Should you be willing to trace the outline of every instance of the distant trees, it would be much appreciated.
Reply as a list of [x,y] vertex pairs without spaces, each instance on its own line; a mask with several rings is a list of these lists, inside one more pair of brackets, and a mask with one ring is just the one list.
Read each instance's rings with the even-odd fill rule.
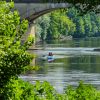
[[56,39],[61,38],[62,35],[66,36],[69,35],[70,31],[72,34],[75,30],[75,25],[72,20],[68,19],[70,18],[66,16],[66,12],[61,13],[63,12],[60,10],[59,11],[55,11],[49,14],[45,15],[41,17],[37,20],[37,33],[35,33],[39,35],[38,36],[42,39],[40,40],[52,39]]
[[87,37],[100,36],[100,15],[97,15],[93,12],[83,15],[85,16],[80,16],[79,13],[79,11],[73,7],[74,8],[71,8],[67,10],[62,11],[62,10],[55,11],[41,17],[37,20],[37,35],[40,35],[41,40],[52,39],[57,39],[62,37],[63,35],[64,37],[70,35],[74,38],[82,38]]
[[68,35],[68,33],[72,31],[73,33],[75,30],[75,26],[73,22],[67,17],[65,12],[61,13],[63,12],[59,10],[60,11],[55,11],[51,13],[49,17],[50,17],[50,27],[48,29],[47,37],[48,39],[52,39],[61,38],[61,35]]
[[97,15],[93,12],[87,14],[83,16],[79,16],[78,10],[74,9],[76,8],[72,8],[68,10],[67,15],[68,17],[72,19],[76,26],[76,30],[72,36],[75,38],[85,37],[100,36],[100,15]]
[[37,34],[36,32],[37,37],[43,40],[45,40],[47,36],[48,31],[47,33],[49,26],[50,28],[50,18],[48,14],[45,16],[41,16],[37,21],[37,25],[36,30],[37,28]]

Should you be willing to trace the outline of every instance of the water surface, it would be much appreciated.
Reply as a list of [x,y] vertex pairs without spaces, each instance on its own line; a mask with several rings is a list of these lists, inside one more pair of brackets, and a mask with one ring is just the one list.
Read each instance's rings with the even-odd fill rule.
[[[40,80],[41,82],[43,81],[47,81],[51,83],[58,92],[62,93],[67,86],[70,85],[77,86],[79,81],[82,80],[86,83],[88,83],[92,84],[98,89],[100,89],[100,52],[92,51],[96,48],[99,48],[100,44],[100,38],[92,38],[88,39],[89,38],[85,39],[81,39],[62,41],[49,41],[45,43],[36,46],[44,48],[44,50],[40,50],[32,51],[32,50],[29,52],[37,54],[37,58],[35,60],[35,64],[40,66],[40,69],[37,71],[32,71],[20,76],[22,78],[25,80],[30,82],[34,84],[36,80]],[[53,53],[55,58],[54,62],[50,63],[46,60],[47,61],[44,61],[40,58],[44,55],[48,55],[49,52],[51,52]]]

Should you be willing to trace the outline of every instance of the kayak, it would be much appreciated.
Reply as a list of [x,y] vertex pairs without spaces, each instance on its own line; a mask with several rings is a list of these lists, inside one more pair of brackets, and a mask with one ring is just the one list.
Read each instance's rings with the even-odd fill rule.
[[54,61],[54,56],[44,56],[44,55],[40,58],[45,61],[48,60],[46,61],[50,62]]
[[50,62],[54,61],[54,56],[48,56],[47,58],[48,62]]

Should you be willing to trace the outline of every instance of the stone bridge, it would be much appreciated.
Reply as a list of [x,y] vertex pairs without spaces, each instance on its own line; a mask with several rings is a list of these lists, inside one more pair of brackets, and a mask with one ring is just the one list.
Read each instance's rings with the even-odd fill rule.
[[[32,34],[34,38],[35,36],[35,30],[36,32],[35,27],[34,20],[39,17],[54,10],[57,10],[58,9],[71,7],[71,4],[65,3],[49,3],[51,2],[46,3],[42,3],[41,0],[14,0],[15,2],[15,10],[16,8],[19,12],[22,20],[23,19],[25,18],[26,19],[31,23],[27,32],[29,34],[25,34],[25,36],[23,36],[22,41],[24,42],[27,38],[28,36],[26,35]],[[30,49],[34,49],[35,47],[35,42],[30,48]],[[33,59],[32,63],[35,65],[35,59]],[[47,0],[49,1],[51,0]]]
[[16,5],[15,3],[15,8],[19,10],[21,18],[25,18],[29,20],[30,21],[34,20],[40,16],[42,15],[50,12],[57,9],[66,8],[70,7],[72,5],[70,5],[66,3],[54,3],[56,4],[50,3],[22,3],[24,4],[17,3]]
[[[30,34],[27,34],[22,38],[23,41],[27,39],[25,38],[29,37],[26,35],[32,34],[33,36],[34,38],[35,36],[35,30],[36,32],[35,28],[35,24],[34,23],[35,19],[41,16],[54,10],[65,8],[68,8],[72,6],[72,4],[64,3],[60,3],[54,2],[56,3],[51,3],[50,0],[48,0],[48,4],[46,1],[45,3],[41,2],[43,0],[14,0],[15,4],[15,10],[16,8],[19,12],[22,20],[23,19],[27,19],[28,20],[30,24],[28,30],[28,32],[26,32]],[[33,47],[31,48],[34,48],[34,44]],[[6,0],[8,1],[10,0]]]
[[[45,3],[41,2],[41,0],[15,0],[15,9],[17,9],[20,13],[20,15],[22,19],[25,18],[29,20],[29,22],[33,21],[40,16],[42,16],[42,15],[50,12],[57,9],[67,8],[72,6],[72,4],[64,3],[49,3],[51,2]],[[51,0],[47,0],[49,1]]]

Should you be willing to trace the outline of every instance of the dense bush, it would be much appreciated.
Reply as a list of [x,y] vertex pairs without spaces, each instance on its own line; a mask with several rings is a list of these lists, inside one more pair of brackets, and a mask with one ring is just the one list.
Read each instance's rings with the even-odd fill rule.
[[70,85],[68,88],[65,92],[67,94],[68,98],[68,100],[99,100],[100,98],[100,91],[97,91],[92,85],[88,84],[84,84],[81,82],[80,82],[78,87],[75,89],[73,89]]
[[[13,2],[7,3],[4,1],[0,1],[0,98],[4,97],[5,93],[5,89],[12,78],[13,79],[18,78],[18,74],[19,76],[26,68],[26,67],[30,65],[30,63],[34,56],[25,51],[27,50],[27,48],[34,42],[33,39],[33,37],[29,36],[25,43],[22,46],[21,42],[21,38],[22,36],[25,32],[27,30],[28,22],[27,20],[20,21],[20,17],[18,12],[16,11],[12,12],[11,10],[14,6],[14,4]],[[5,100],[7,100],[6,98]]]
[[37,82],[33,85],[27,82],[25,82],[20,79],[18,80],[11,80],[5,89],[4,94],[5,92],[3,99],[4,100],[100,100],[100,91],[96,90],[95,88],[88,84],[84,84],[81,82],[80,82],[78,87],[76,88],[75,88],[71,86],[68,87],[63,94],[59,94],[49,83],[45,81],[46,82],[42,82],[36,81]]

